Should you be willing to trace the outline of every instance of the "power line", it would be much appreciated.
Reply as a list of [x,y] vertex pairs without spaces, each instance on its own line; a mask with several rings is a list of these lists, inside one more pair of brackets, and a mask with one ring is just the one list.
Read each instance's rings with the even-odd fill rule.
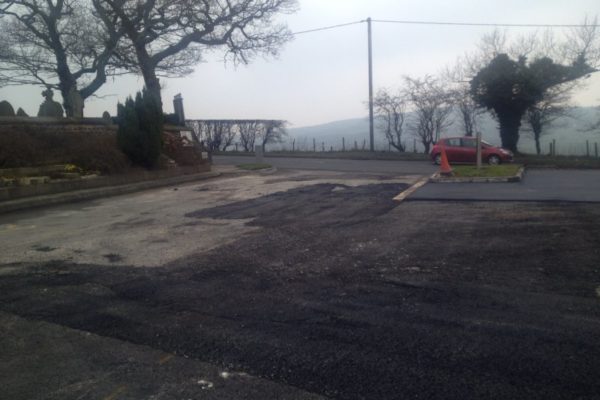
[[387,23],[423,25],[436,25],[459,26],[474,26],[497,27],[517,27],[540,28],[571,28],[594,27],[600,27],[598,24],[590,24],[586,25],[580,24],[525,24],[503,23],[489,23],[467,22],[457,22],[435,21],[398,20],[374,20],[372,22]]
[[[383,23],[405,24],[410,25],[430,25],[453,26],[481,27],[534,28],[580,28],[589,27],[600,28],[600,24],[590,24],[586,25],[582,24],[526,24],[504,23],[490,23],[468,22],[429,21],[409,20],[381,20],[373,19],[372,22]],[[367,22],[367,19],[357,21],[311,29],[292,33],[292,35],[298,35],[334,29]]]
[[293,32],[292,35],[297,35],[315,32],[320,31],[328,30],[357,24],[366,22],[366,20],[359,20],[361,21],[357,21],[346,23],[323,27],[307,30],[297,32]]

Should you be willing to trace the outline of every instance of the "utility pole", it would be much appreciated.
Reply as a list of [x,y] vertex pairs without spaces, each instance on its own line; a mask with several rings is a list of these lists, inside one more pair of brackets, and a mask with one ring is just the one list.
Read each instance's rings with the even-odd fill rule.
[[370,145],[370,151],[374,153],[374,122],[373,99],[373,82],[372,59],[372,40],[371,17],[367,18],[368,30],[368,62],[369,84],[369,123]]

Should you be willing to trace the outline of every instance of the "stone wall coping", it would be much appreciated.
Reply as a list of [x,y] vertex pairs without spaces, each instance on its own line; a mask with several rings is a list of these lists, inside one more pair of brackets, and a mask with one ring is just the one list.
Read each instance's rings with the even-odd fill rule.
[[118,126],[108,122],[102,118],[65,118],[43,117],[16,117],[0,117],[0,125],[12,125],[16,124],[21,125],[31,124],[38,125],[102,125],[116,128]]

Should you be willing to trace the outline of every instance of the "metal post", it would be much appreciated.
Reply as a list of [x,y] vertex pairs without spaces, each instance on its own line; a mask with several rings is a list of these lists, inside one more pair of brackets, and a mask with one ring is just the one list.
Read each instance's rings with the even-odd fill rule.
[[372,59],[372,38],[371,17],[367,18],[368,28],[368,60],[369,82],[369,125],[370,151],[374,153],[374,121],[373,98],[373,82]]
[[316,152],[316,140],[317,139],[313,138],[313,152]]
[[264,163],[264,147],[261,145],[255,145],[255,149],[254,147],[255,153],[255,161],[257,164],[261,164]]
[[482,165],[482,158],[481,139],[482,139],[480,131],[477,131],[476,136],[476,147],[477,145],[476,151],[476,155],[477,169],[481,169]]
[[553,139],[553,144],[552,146],[553,154],[551,155],[556,156],[557,152],[556,151],[556,139]]
[[345,152],[345,139],[346,138],[342,137],[342,151]]

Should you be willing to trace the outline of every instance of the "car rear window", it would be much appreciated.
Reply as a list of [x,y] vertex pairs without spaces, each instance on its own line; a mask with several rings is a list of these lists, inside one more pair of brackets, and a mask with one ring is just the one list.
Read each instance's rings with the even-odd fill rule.
[[452,139],[447,139],[446,138],[445,143],[447,146],[456,147],[460,147],[460,139],[456,138]]
[[477,146],[476,142],[477,143],[475,139],[461,139],[462,147],[476,148]]

